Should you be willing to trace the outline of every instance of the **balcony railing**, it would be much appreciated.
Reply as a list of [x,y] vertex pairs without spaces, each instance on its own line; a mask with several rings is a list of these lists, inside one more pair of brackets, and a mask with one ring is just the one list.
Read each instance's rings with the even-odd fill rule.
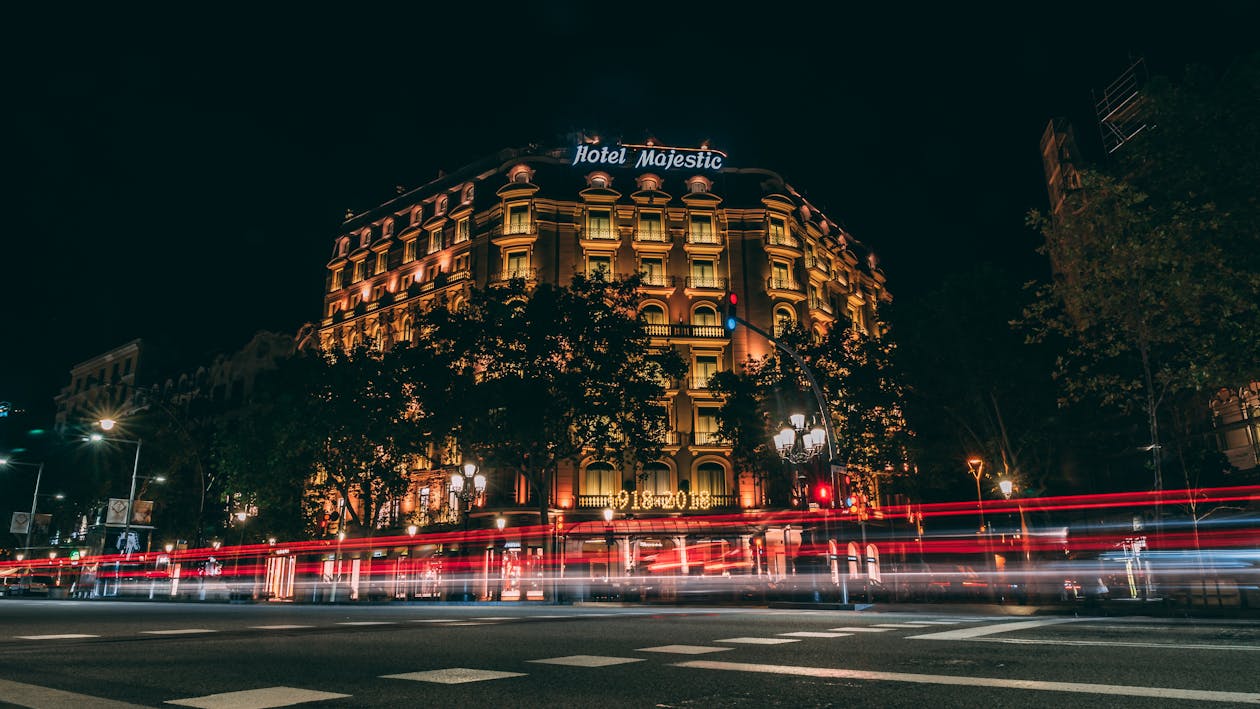
[[676,277],[658,273],[654,274],[640,273],[640,285],[650,287],[673,287],[676,283]]
[[503,225],[502,232],[503,235],[520,235],[533,234],[537,232],[537,226],[534,222],[519,223],[506,223]]
[[800,242],[794,237],[789,234],[775,233],[769,233],[766,240],[768,244],[795,248],[800,248]]
[[[703,510],[708,509],[724,509],[735,508],[739,505],[737,494],[723,493],[715,494],[698,491],[687,495],[687,509]],[[637,502],[637,509],[678,509],[680,494],[641,492],[629,493],[631,503]],[[579,494],[577,498],[576,508],[581,509],[596,509],[617,508],[619,495],[615,494]]]
[[720,436],[719,432],[703,432],[697,431],[692,433],[692,439],[693,445],[702,446],[722,446],[729,445],[729,442]]
[[829,301],[825,299],[816,297],[811,297],[809,300],[809,307],[829,314],[833,314],[833,309]]
[[643,326],[646,334],[652,337],[689,338],[729,338],[729,333],[722,325],[696,325],[681,323],[648,323]]
[[536,280],[537,276],[537,268],[523,268],[521,269],[507,269],[499,273],[495,274],[494,282],[500,283],[519,279],[529,281]]
[[688,230],[686,238],[686,243],[691,244],[716,245],[722,244],[717,232],[707,231],[702,231],[696,232]]
[[774,290],[798,292],[803,292],[803,287],[791,279],[771,278],[767,280],[767,290]]
[[686,280],[686,288],[703,289],[725,290],[727,286],[727,278],[708,276],[688,276]]
[[705,390],[709,389],[709,380],[715,373],[693,375],[691,378],[691,389],[696,390]]
[[666,243],[671,240],[667,232],[663,230],[649,230],[637,229],[634,234],[634,240],[638,242]]
[[593,227],[585,229],[582,234],[582,238],[588,240],[598,240],[615,241],[620,239],[619,231],[611,227]]

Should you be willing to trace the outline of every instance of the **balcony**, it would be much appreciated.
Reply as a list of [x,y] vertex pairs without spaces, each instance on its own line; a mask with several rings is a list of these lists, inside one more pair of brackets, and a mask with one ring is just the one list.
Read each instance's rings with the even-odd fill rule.
[[801,242],[795,237],[787,233],[776,233],[772,232],[767,234],[765,241],[765,249],[767,253],[787,257],[799,257],[803,255]]
[[805,263],[807,269],[811,269],[830,279],[831,274],[829,261],[824,259],[820,259],[814,256],[807,254],[804,259]]
[[634,233],[634,241],[638,242],[657,243],[669,243],[672,241],[667,232],[659,229],[636,229]]
[[708,432],[696,431],[692,433],[692,445],[703,447],[725,447],[731,444],[723,438],[716,431]]
[[715,254],[720,253],[724,246],[721,238],[718,233],[711,231],[687,231],[684,247],[685,251],[689,253]]
[[799,302],[805,299],[805,291],[803,286],[791,279],[776,278],[771,278],[767,279],[766,287],[767,292],[770,296]]
[[500,247],[506,247],[530,244],[537,240],[538,228],[536,222],[519,222],[515,223],[506,223],[502,225],[500,234],[492,238],[492,243]]
[[639,273],[641,287],[656,288],[673,288],[676,284],[676,277],[658,273]]
[[588,248],[603,246],[606,250],[610,245],[620,241],[620,232],[614,227],[597,227],[595,228],[587,228],[580,231],[579,235],[579,239],[583,247]]
[[809,308],[820,311],[828,315],[834,314],[833,308],[830,302],[823,298],[811,296],[808,301],[809,305]]
[[502,235],[507,236],[514,235],[537,234],[537,224],[533,222],[519,222],[504,224],[502,230]]
[[706,391],[710,389],[709,383],[710,379],[718,372],[714,371],[714,372],[692,375],[690,383],[690,389],[693,391]]
[[725,291],[727,286],[727,278],[708,276],[688,276],[686,279],[686,288],[690,290],[714,290]]
[[658,337],[676,339],[681,338],[704,339],[729,339],[729,333],[722,325],[696,325],[681,323],[648,323],[643,326],[646,333],[651,337]]
[[533,282],[537,280],[537,268],[523,268],[521,269],[509,269],[493,274],[491,282],[498,284],[506,283],[517,280],[521,280],[527,282]]

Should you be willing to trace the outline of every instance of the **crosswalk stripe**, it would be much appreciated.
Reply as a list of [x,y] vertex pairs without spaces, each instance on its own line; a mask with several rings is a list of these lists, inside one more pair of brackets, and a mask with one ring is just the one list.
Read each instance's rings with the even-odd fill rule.
[[850,633],[840,632],[797,631],[797,632],[780,633],[779,635],[787,637],[816,638],[829,638],[844,637],[850,635]]
[[922,629],[930,626],[920,624],[908,623],[884,623],[882,624],[876,624],[872,627],[886,628],[907,629]]
[[162,630],[142,631],[143,634],[168,635],[193,634],[206,633],[213,633],[218,631],[212,629],[196,628],[191,628],[187,629],[176,629]]
[[354,626],[368,626],[383,625],[396,624],[391,621],[349,621],[347,622],[338,622],[337,625]]
[[19,639],[38,640],[72,639],[93,638],[100,637],[99,635],[83,634],[50,634],[47,635],[14,636]]
[[409,622],[422,623],[449,623],[456,622],[461,619],[416,619]]
[[731,650],[734,648],[725,647],[682,645],[667,645],[647,648],[640,648],[636,651],[645,652],[653,652],[679,654],[703,654]]
[[877,633],[888,632],[891,628],[878,628],[862,626],[847,626],[845,627],[831,628],[830,631],[841,632],[858,632]]
[[962,623],[964,621],[952,620],[925,620],[921,621],[913,621],[918,624],[931,625],[950,625]]
[[279,686],[274,687],[237,691],[166,701],[165,704],[194,707],[202,709],[266,709],[303,703],[345,698],[351,695]]
[[526,676],[525,673],[508,672],[463,668],[449,668],[444,669],[387,675],[381,677],[388,679],[396,679],[446,684],[455,684],[482,681],[505,678]]
[[1082,621],[1087,619],[1072,617],[1070,618],[1055,618],[1017,622],[1007,622],[961,629],[957,629],[921,635],[908,636],[909,639],[960,640],[994,634],[1034,628],[1049,625]]
[[4,702],[26,707],[91,707],[95,709],[141,709],[141,705],[138,705],[34,685],[26,684],[0,679],[0,695]]
[[754,672],[833,679],[850,679],[980,687],[1008,688],[1041,691],[1082,693],[1123,696],[1148,697],[1167,700],[1176,699],[1222,702],[1236,704],[1260,704],[1260,693],[1151,687],[979,677],[962,675],[937,675],[830,668],[719,662],[715,661],[687,661],[673,664],[678,667],[747,672]]
[[273,625],[251,626],[255,629],[272,630],[281,630],[298,629],[311,628],[316,626],[308,625],[283,624],[279,625]]
[[773,645],[800,642],[798,639],[782,638],[739,637],[733,638],[715,640],[715,642],[762,645]]
[[575,655],[562,657],[533,660],[528,661],[534,663],[584,667],[600,667],[645,661],[643,658],[632,658],[584,655]]

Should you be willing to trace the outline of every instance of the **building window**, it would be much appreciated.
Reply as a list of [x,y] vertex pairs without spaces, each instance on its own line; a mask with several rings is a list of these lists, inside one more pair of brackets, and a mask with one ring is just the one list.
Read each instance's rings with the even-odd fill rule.
[[718,355],[708,354],[710,355],[696,355],[694,359],[693,368],[693,389],[709,389],[709,379],[719,371],[718,366]]
[[718,288],[722,287],[716,276],[714,260],[708,259],[696,259],[691,262],[691,281],[689,286],[699,288]]
[[701,305],[695,309],[692,315],[692,324],[699,326],[719,326],[717,311],[713,307],[706,305]]
[[713,219],[712,215],[706,214],[691,214],[689,222],[689,233],[691,242],[696,243],[718,243],[713,228]]
[[701,463],[696,469],[692,489],[693,493],[707,492],[712,495],[726,495],[726,478],[725,469],[720,463]]
[[769,217],[769,236],[772,243],[784,243],[787,236],[787,230],[786,221],[779,217]]
[[641,237],[650,240],[661,241],[664,237],[664,233],[662,213],[658,212],[640,212],[638,223],[638,231]]
[[589,182],[590,186],[598,188],[606,188],[608,185],[608,176],[601,173],[590,175]]
[[593,209],[588,212],[588,239],[614,239],[610,209]]
[[430,229],[429,235],[428,254],[436,253],[437,251],[441,250],[442,244],[442,237],[441,228]]
[[392,236],[394,232],[394,223],[392,219],[383,222],[382,227],[382,234],[383,238],[387,238]]
[[528,168],[521,167],[512,175],[512,182],[517,183],[529,183],[530,179],[530,174]]
[[687,181],[689,193],[704,193],[709,191],[711,184],[706,178],[700,177],[694,177]]
[[658,461],[644,465],[642,481],[639,486],[639,491],[654,494],[671,494],[670,468],[664,463]]
[[529,278],[529,252],[525,250],[520,250],[507,253],[506,264],[505,278],[509,279],[518,278]]
[[410,216],[410,224],[414,226],[419,224],[421,222],[423,211],[421,206],[417,206],[412,209]]
[[338,256],[345,256],[348,251],[350,242],[349,238],[342,238],[338,244]]
[[388,268],[388,252],[382,252],[377,254],[374,274],[379,274],[385,272]]
[[583,494],[590,495],[615,495],[621,488],[619,477],[616,470],[611,464],[602,462],[595,462],[588,465],[586,469],[583,490]]
[[612,266],[612,256],[609,254],[590,254],[587,258],[587,276],[592,279],[611,280]]
[[454,261],[454,274],[462,274],[466,276],[470,273],[469,265],[470,263],[470,255],[467,253],[463,253],[456,257]]
[[641,311],[644,322],[649,325],[667,325],[667,316],[663,307],[656,304],[648,304],[643,307]]
[[365,276],[365,260],[356,260],[353,265],[353,275],[352,282],[357,282],[363,280]]
[[643,175],[638,180],[639,189],[646,191],[655,191],[660,189],[661,183],[660,178],[654,175]]
[[402,342],[414,343],[414,331],[413,322],[410,317],[405,317],[402,322],[400,333]]
[[403,253],[403,263],[414,261],[416,257],[416,239],[410,239],[404,242]]
[[366,247],[370,242],[371,237],[371,233],[370,229],[363,229],[360,235],[360,247]]
[[455,243],[462,243],[470,240],[470,219],[466,217],[459,220],[456,225]]
[[447,208],[448,202],[448,198],[446,195],[442,195],[437,199],[435,209],[435,214],[441,214],[445,213]]
[[776,337],[781,337],[786,331],[790,329],[795,321],[795,314],[789,306],[782,305],[775,307],[774,314],[774,332]]
[[718,443],[718,416],[719,408],[715,406],[701,406],[695,408],[695,423],[693,431],[694,443],[698,445],[713,445]]
[[342,287],[343,269],[341,268],[337,268],[332,271],[331,280],[329,290],[331,292],[338,290]]
[[528,204],[514,204],[508,206],[506,223],[504,231],[505,234],[524,234],[529,233],[529,208]]
[[792,285],[788,263],[781,261],[772,261],[771,287],[779,289],[790,289]]
[[468,204],[472,202],[475,194],[474,190],[474,186],[470,184],[464,188],[462,195],[462,204]]
[[642,259],[640,265],[640,272],[642,279],[642,284],[650,286],[666,286],[666,281],[665,268],[663,259],[658,257],[648,257]]

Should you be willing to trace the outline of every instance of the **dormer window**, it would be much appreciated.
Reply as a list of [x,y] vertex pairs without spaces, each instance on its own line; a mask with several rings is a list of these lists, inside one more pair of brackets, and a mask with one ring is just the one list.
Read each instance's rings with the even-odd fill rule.
[[339,256],[345,256],[349,249],[350,239],[347,237],[343,237],[338,243],[337,252]]
[[371,232],[370,228],[364,228],[360,234],[360,247],[366,247],[370,243],[371,237]]
[[448,198],[445,194],[437,198],[435,209],[435,214],[442,214],[446,212],[448,202]]
[[510,182],[523,184],[531,182],[532,172],[527,165],[518,165],[511,171],[509,178]]
[[417,206],[412,209],[410,217],[410,224],[414,226],[420,223],[422,219],[423,210],[421,206]]
[[394,223],[392,219],[388,219],[382,223],[382,234],[385,239],[393,235],[394,227]]
[[472,203],[474,196],[474,186],[470,184],[465,187],[462,194],[461,202],[464,204],[468,204]]
[[590,187],[599,188],[607,188],[611,183],[611,178],[608,174],[600,172],[589,174],[588,179],[588,183]]
[[707,193],[711,187],[711,182],[706,178],[698,176],[690,178],[687,182],[687,186],[690,193]]
[[640,190],[647,191],[655,191],[660,189],[661,183],[660,178],[654,175],[648,174],[647,175],[643,175],[638,178],[638,186]]

